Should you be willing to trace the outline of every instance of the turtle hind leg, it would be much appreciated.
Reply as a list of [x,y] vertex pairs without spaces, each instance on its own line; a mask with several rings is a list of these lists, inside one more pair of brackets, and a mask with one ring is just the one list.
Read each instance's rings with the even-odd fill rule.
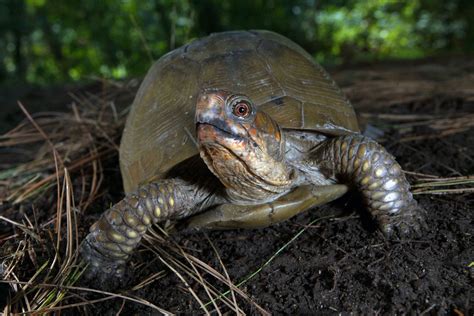
[[260,228],[269,226],[275,223],[281,222],[307,210],[315,206],[325,204],[340,197],[347,192],[348,186],[337,184],[335,185],[318,186],[312,185],[303,185],[284,195],[274,201],[257,205],[246,205],[224,204],[218,206],[208,211],[193,217],[188,221],[187,226],[190,228],[224,229],[247,228]]
[[312,153],[312,157],[317,163],[324,174],[341,182],[354,186],[362,195],[370,213],[377,221],[382,232],[388,236],[397,234],[401,237],[412,233],[420,234],[422,228],[427,226],[424,221],[425,211],[414,199],[410,190],[410,186],[401,168],[393,156],[388,153],[381,145],[371,139],[358,135],[334,137],[322,143]]

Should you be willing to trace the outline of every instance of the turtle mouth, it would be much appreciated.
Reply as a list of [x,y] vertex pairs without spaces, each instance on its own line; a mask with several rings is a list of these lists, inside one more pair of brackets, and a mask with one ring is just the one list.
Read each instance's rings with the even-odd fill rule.
[[221,124],[218,125],[206,122],[198,122],[196,124],[198,140],[201,143],[219,143],[219,140],[229,139],[229,138],[235,141],[242,141],[244,140],[241,136],[235,135],[232,131]]

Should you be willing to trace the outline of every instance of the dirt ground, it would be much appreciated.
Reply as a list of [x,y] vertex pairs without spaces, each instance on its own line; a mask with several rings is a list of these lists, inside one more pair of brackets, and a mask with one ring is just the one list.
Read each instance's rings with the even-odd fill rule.
[[[310,211],[285,222],[265,229],[199,232],[178,231],[170,236],[163,246],[165,250],[176,244],[223,274],[223,264],[233,284],[237,284],[255,272],[259,272],[239,287],[249,297],[243,298],[236,293],[236,303],[246,314],[260,314],[263,310],[275,314],[305,315],[362,314],[436,314],[474,315],[474,193],[451,194],[415,194],[416,199],[428,212],[428,229],[420,239],[387,240],[377,230],[354,193],[328,205]],[[468,122],[474,119],[474,64],[467,59],[379,64],[332,70],[335,79],[353,102],[362,124],[371,136],[375,136],[398,160],[404,169],[411,172],[408,177],[412,183],[418,182],[421,174],[443,177],[460,177],[474,174],[474,124]],[[204,313],[190,289],[206,304],[209,300],[206,291],[197,281],[185,276],[183,281],[159,260],[155,251],[146,242],[141,251],[134,256],[130,265],[134,272],[123,289],[127,295],[140,298],[171,312],[181,314]],[[83,234],[98,217],[101,210],[105,209],[122,195],[117,157],[113,156],[104,163],[104,193],[79,221]],[[153,314],[158,312],[149,306],[118,298],[87,306],[85,310],[93,314]],[[203,272],[202,277],[221,291],[226,291],[228,286]],[[155,273],[161,276],[136,290],[132,288]],[[78,291],[81,298],[96,299],[104,296]],[[4,237],[11,227],[4,223],[0,225],[0,232]],[[230,311],[227,306],[217,302],[220,312]],[[78,309],[72,308],[63,312],[76,313]],[[82,300],[73,296],[68,303]],[[206,307],[212,312],[216,307],[211,304]],[[177,261],[187,264],[181,256]],[[15,244],[10,240],[9,250]]]

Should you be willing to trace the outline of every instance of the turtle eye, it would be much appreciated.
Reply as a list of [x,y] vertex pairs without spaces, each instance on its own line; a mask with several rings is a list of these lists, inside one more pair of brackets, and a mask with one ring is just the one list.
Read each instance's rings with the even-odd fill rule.
[[238,117],[243,118],[245,118],[249,116],[251,111],[251,108],[249,103],[245,101],[238,101],[233,108],[233,114]]

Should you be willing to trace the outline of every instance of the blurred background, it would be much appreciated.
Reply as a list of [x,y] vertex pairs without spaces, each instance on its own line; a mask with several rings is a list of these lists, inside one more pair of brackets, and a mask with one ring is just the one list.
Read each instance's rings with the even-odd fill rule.
[[288,36],[309,51],[317,61],[325,65],[342,65],[393,59],[410,59],[471,54],[474,50],[474,0],[415,0],[405,1],[383,0],[240,0],[236,1],[200,0],[89,0],[75,1],[53,0],[0,0],[0,86],[16,86],[20,83],[46,85],[87,81],[98,78],[117,79],[144,75],[152,62],[168,51],[201,36],[214,32],[241,29],[269,29]]

